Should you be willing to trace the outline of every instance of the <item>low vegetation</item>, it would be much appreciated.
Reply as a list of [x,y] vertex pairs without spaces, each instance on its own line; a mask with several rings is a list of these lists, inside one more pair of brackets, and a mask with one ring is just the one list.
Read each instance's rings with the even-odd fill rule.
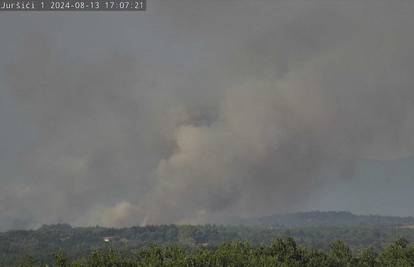
[[[121,229],[98,227],[73,227],[67,224],[45,225],[36,230],[17,230],[0,233],[0,266],[80,266],[235,266],[414,266],[414,249],[410,242],[414,242],[414,229],[410,225],[412,218],[404,218],[369,216],[364,217],[346,214],[320,213],[309,213],[278,217],[266,218],[266,224],[235,225],[231,226],[211,225],[194,226],[188,225],[167,225],[121,228]],[[345,219],[339,221],[333,214]]]
[[[120,252],[108,247],[99,251],[95,251],[86,257],[78,260],[70,260],[65,256],[64,252],[60,252],[55,255],[55,266],[60,267],[110,267],[121,266],[130,267],[159,266],[178,267],[191,266],[195,267],[200,266],[249,266],[253,267],[262,266],[297,266],[328,267],[355,266],[365,267],[372,266],[414,266],[414,247],[403,239],[398,240],[387,247],[378,254],[371,248],[366,248],[355,254],[351,250],[343,241],[334,241],[326,252],[300,246],[291,238],[283,239],[278,239],[268,245],[253,246],[246,242],[232,242],[223,244],[217,247],[186,248],[178,246],[151,246],[127,253]],[[29,257],[24,260],[19,266],[23,267],[48,266]]]

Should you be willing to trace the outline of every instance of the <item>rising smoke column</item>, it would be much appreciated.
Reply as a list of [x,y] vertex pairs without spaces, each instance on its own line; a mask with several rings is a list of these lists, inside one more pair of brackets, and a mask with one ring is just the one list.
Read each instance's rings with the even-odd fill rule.
[[[9,61],[5,73],[8,97],[20,112],[20,120],[26,121],[34,140],[21,149],[15,172],[1,184],[0,205],[2,228],[10,228],[19,220],[23,228],[61,221],[83,225],[100,224],[112,226],[152,223],[198,223],[223,221],[227,216],[251,216],[301,209],[322,183],[335,184],[335,179],[351,179],[356,162],[362,158],[393,159],[412,154],[414,126],[413,60],[411,51],[414,41],[411,32],[413,21],[410,15],[413,6],[400,3],[392,7],[384,4],[328,5],[314,1],[310,4],[301,5],[264,2],[247,10],[226,5],[216,13],[205,16],[203,10],[210,4],[186,3],[186,7],[155,5],[154,13],[139,20],[150,32],[140,34],[135,41],[145,47],[152,57],[139,53],[112,51],[108,44],[107,52],[98,57],[72,60],[64,56],[55,33],[28,36],[25,44],[19,43],[18,54]],[[339,174],[322,180],[320,174],[327,169]]]

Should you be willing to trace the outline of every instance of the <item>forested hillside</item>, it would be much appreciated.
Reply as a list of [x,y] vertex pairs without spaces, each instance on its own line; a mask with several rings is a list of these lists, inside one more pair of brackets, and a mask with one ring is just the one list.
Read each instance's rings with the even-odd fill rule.
[[38,262],[53,262],[57,252],[63,251],[69,259],[77,259],[87,257],[94,251],[109,247],[115,248],[121,253],[129,254],[138,249],[148,248],[153,245],[169,246],[176,245],[184,249],[216,248],[228,242],[247,241],[251,246],[268,245],[279,238],[292,237],[300,246],[327,251],[335,240],[342,240],[349,246],[351,251],[356,253],[365,248],[371,247],[374,251],[379,252],[396,240],[403,238],[409,241],[414,241],[414,230],[395,226],[365,226],[307,227],[297,228],[275,227],[222,226],[214,225],[195,226],[185,225],[168,225],[124,228],[120,229],[97,227],[79,228],[64,224],[46,225],[36,230],[21,231],[11,231],[0,234],[0,266],[12,266],[20,262],[25,257],[29,257]]
[[[333,242],[327,251],[316,250],[312,248],[300,246],[291,238],[278,239],[267,245],[253,246],[246,242],[229,242],[216,247],[203,247],[191,248],[180,246],[151,246],[132,251],[123,251],[117,250],[110,246],[93,252],[83,257],[72,259],[66,256],[64,251],[57,252],[54,256],[54,266],[61,267],[142,267],[146,266],[151,267],[157,266],[180,267],[186,266],[191,267],[239,266],[262,267],[273,266],[300,267],[304,266],[315,267],[369,267],[414,266],[414,246],[409,244],[406,239],[399,239],[378,253],[371,248],[366,248],[357,252],[352,252],[348,246],[342,241]],[[25,257],[16,264],[21,267],[33,267],[48,266],[53,262],[39,261],[32,257]]]

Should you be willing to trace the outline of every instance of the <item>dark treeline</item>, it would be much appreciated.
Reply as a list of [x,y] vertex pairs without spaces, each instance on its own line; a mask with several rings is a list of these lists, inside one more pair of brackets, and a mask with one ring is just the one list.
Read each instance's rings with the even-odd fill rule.
[[133,256],[133,252],[141,251],[153,252],[145,250],[157,245],[163,254],[173,249],[178,250],[188,256],[195,257],[199,254],[221,253],[224,248],[228,249],[237,244],[240,249],[247,244],[234,242],[247,242],[256,253],[269,250],[275,240],[291,237],[298,246],[308,248],[306,253],[316,250],[327,254],[332,248],[332,243],[336,240],[342,240],[354,256],[370,247],[370,252],[383,254],[395,240],[403,238],[409,242],[414,242],[414,229],[395,226],[314,227],[288,228],[206,225],[201,226],[181,225],[168,225],[122,228],[121,229],[98,227],[72,227],[66,224],[46,225],[36,230],[23,230],[0,233],[0,266],[15,266],[22,262],[24,257],[38,263],[53,264],[57,252],[62,250],[67,258],[72,260],[91,257],[95,251],[100,251],[110,246],[123,255]]
[[[397,240],[378,253],[371,248],[366,248],[356,253],[352,253],[351,249],[342,241],[333,242],[327,251],[322,251],[300,246],[291,238],[278,239],[268,245],[253,246],[246,242],[235,242],[225,243],[217,247],[207,247],[187,248],[174,245],[170,246],[152,246],[128,252],[120,252],[108,247],[99,251],[95,251],[83,258],[74,260],[69,259],[63,251],[56,254],[54,266],[63,267],[108,267],[123,266],[127,267],[150,266],[188,267],[205,266],[249,266],[253,267],[262,266],[303,266],[322,267],[327,266],[332,267],[359,266],[363,267],[374,266],[414,266],[414,246],[404,239]],[[18,266],[22,267],[49,266],[44,263],[38,262],[30,257],[26,257]]]

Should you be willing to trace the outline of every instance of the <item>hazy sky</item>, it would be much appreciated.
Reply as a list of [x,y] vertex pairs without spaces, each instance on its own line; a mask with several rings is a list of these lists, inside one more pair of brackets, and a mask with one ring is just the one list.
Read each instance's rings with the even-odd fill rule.
[[349,210],[353,212],[413,216],[414,186],[414,2],[407,1],[260,0],[256,1],[234,0],[195,1],[185,0],[148,0],[148,10],[144,12],[64,12],[0,13],[0,230],[35,227],[45,223],[67,222],[78,225],[122,226],[151,223],[192,223],[221,222],[232,216],[252,216],[295,211],[318,210]]

